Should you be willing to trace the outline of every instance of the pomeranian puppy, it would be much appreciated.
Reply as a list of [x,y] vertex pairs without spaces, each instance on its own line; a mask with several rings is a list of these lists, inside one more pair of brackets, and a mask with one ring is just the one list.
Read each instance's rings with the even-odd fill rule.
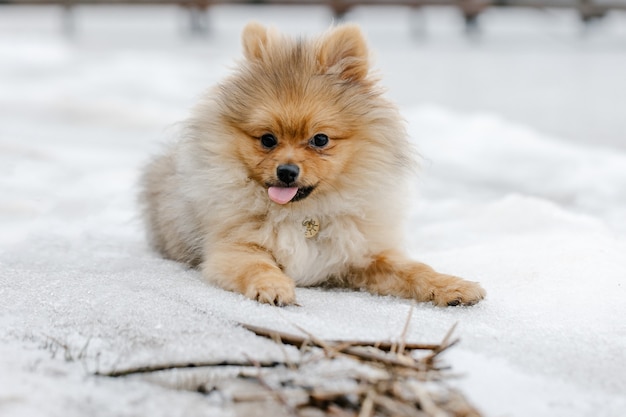
[[260,302],[283,306],[295,303],[295,286],[310,286],[326,283],[367,290],[375,294],[400,296],[444,306],[475,304],[486,295],[479,284],[434,271],[430,266],[408,259],[403,250],[402,225],[408,181],[415,169],[411,149],[399,110],[383,96],[377,80],[371,73],[366,42],[357,25],[338,25],[315,39],[292,39],[252,22],[243,29],[242,40],[245,58],[233,74],[203,96],[187,121],[182,138],[148,165],[142,179],[141,199],[150,242],[164,257],[199,267],[207,281]]

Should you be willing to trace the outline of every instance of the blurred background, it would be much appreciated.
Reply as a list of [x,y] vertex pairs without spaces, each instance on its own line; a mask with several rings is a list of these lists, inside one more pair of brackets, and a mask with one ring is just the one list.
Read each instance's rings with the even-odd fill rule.
[[[165,126],[183,118],[200,93],[223,76],[240,55],[239,33],[247,21],[254,19],[293,34],[314,34],[339,20],[361,23],[374,51],[375,62],[393,99],[404,108],[427,105],[440,106],[460,113],[491,113],[555,138],[587,144],[626,149],[626,0],[505,0],[497,2],[479,0],[377,1],[213,1],[194,3],[183,0],[68,0],[4,0],[0,5],[0,140],[68,129],[79,129],[81,124],[106,129],[139,127],[138,134],[157,139]],[[79,133],[94,139],[99,135],[93,130]]]

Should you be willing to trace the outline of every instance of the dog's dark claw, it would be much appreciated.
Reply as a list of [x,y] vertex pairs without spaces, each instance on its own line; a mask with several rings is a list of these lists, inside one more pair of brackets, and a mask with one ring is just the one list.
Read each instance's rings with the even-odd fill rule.
[[458,306],[461,302],[461,301],[457,299],[455,300],[450,301],[446,304],[449,306]]

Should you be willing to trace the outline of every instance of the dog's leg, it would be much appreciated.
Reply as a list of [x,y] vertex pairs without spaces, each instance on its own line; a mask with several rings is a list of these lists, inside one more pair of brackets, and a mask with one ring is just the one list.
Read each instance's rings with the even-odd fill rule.
[[442,306],[469,305],[475,304],[485,297],[485,291],[478,283],[467,281],[457,277],[436,272],[428,265],[410,260],[396,252],[390,251],[376,255],[369,266],[363,269],[354,270],[348,277],[349,283],[358,288],[364,288],[373,293],[384,295],[391,295],[423,301],[432,301],[435,305]]
[[211,282],[225,289],[241,293],[250,298],[265,303],[282,306],[295,303],[295,282],[283,273],[276,263],[270,252],[258,245],[241,243],[243,244],[227,244],[212,247],[210,251],[202,265],[202,271],[205,278]]

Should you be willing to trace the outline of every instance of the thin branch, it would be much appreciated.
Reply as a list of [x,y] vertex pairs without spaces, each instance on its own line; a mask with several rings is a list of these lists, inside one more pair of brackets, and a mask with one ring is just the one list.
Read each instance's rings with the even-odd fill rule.
[[411,304],[403,330],[401,334],[400,341],[400,343],[397,349],[398,354],[403,354],[406,347],[406,338],[409,326],[412,316],[414,308],[414,304]]
[[306,330],[299,326],[295,325],[297,329],[306,334],[311,342],[315,345],[322,348],[328,358],[333,358],[339,353],[341,353],[341,351],[336,345],[331,342],[330,343],[322,340],[318,338]]
[[381,352],[372,351],[360,349],[357,347],[349,347],[342,350],[342,353],[359,358],[359,359],[367,361],[374,362],[385,365],[411,369],[417,371],[428,371],[427,367],[417,362],[405,360],[409,357],[393,356],[388,356]]
[[455,345],[461,340],[457,339],[449,341],[459,322],[456,322],[448,331],[440,344],[437,348],[433,350],[433,352],[421,360],[425,363],[432,363],[435,358],[443,352],[451,347]]
[[385,395],[376,394],[373,399],[375,404],[386,411],[388,413],[385,415],[395,416],[418,417],[423,417],[424,413],[420,412],[414,405],[403,402],[395,398]]
[[447,345],[449,340],[456,329],[457,325],[458,327],[458,322],[455,322],[451,328],[448,331],[444,337],[444,338],[440,344],[440,346],[444,346]]
[[124,369],[107,372],[98,372],[94,375],[100,376],[113,377],[120,377],[135,374],[141,374],[176,369],[185,369],[205,367],[261,367],[268,368],[282,366],[286,364],[284,362],[274,361],[261,362],[241,361],[201,361],[197,362],[173,363],[157,365],[150,365]]
[[360,411],[359,412],[358,417],[372,417],[374,414],[374,400],[375,392],[373,388],[368,390],[368,391],[366,396],[361,405]]
[[425,389],[421,385],[416,383],[412,381],[409,381],[408,384],[411,389],[416,396],[420,404],[420,408],[430,416],[435,417],[446,417],[450,414],[438,407],[436,403]]
[[284,408],[290,415],[298,417],[295,409],[287,400],[284,394],[280,391],[275,389],[269,384],[265,380],[261,372],[261,363],[257,361],[251,360],[254,364],[257,370],[257,374],[256,379],[262,387],[266,389]]
[[[272,339],[277,335],[282,343],[292,345],[298,347],[302,347],[302,345],[307,344],[319,347],[323,347],[310,338],[300,336],[289,333],[283,332],[243,323],[240,323],[242,327],[260,336]],[[344,340],[338,341],[324,341],[325,347],[331,347],[334,345],[345,345],[353,347],[373,347],[385,351],[389,351],[393,348],[394,343],[390,342],[351,340]],[[404,350],[428,350],[435,351],[441,348],[441,344],[427,344],[405,343]]]

